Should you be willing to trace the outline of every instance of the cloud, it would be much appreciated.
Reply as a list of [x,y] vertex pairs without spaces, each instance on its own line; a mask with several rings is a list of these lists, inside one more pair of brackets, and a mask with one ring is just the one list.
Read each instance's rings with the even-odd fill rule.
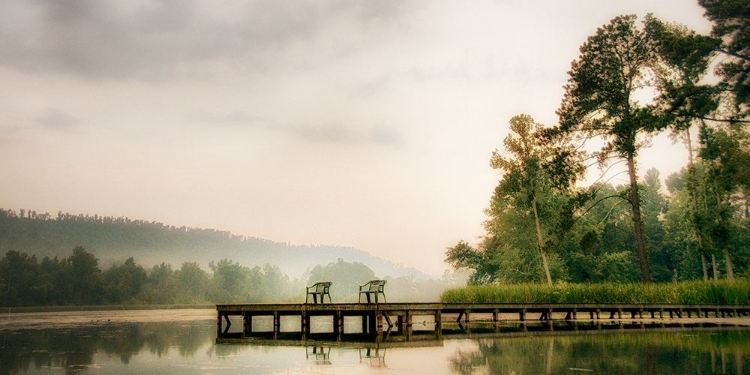
[[58,108],[47,108],[41,113],[34,115],[24,114],[20,116],[16,115],[14,119],[0,123],[0,143],[11,142],[17,134],[24,132],[38,130],[43,130],[57,132],[70,132],[74,131],[82,124],[82,120]]
[[385,125],[374,126],[368,129],[361,130],[357,127],[335,122],[309,123],[303,125],[295,124],[286,124],[260,116],[240,111],[235,111],[224,114],[200,112],[190,115],[189,119],[194,123],[205,126],[227,126],[238,127],[250,130],[260,130],[281,133],[310,142],[317,143],[360,144],[369,144],[391,146],[397,146],[402,144],[402,138],[399,132]]
[[57,108],[48,108],[43,114],[37,117],[36,122],[38,125],[44,128],[59,131],[68,131],[76,127],[81,123],[80,119],[69,114]]
[[[348,40],[341,48],[356,44],[357,28],[395,17],[403,6],[395,6],[398,2],[352,2],[282,1],[223,2],[220,7],[213,3],[167,0],[123,2],[107,2],[83,0],[48,1],[8,0],[0,3],[0,64],[24,71],[72,74],[91,79],[121,79],[164,80],[207,76],[230,69],[262,73],[270,69],[278,69],[287,63],[291,67],[322,57],[314,52],[317,36],[337,35]],[[298,47],[302,49],[302,55],[288,53]]]
[[234,126],[238,127],[262,129],[273,130],[281,130],[284,126],[273,120],[260,116],[239,111],[234,111],[226,114],[209,113],[205,112],[195,113],[189,116],[189,119],[200,124],[207,124],[225,126]]

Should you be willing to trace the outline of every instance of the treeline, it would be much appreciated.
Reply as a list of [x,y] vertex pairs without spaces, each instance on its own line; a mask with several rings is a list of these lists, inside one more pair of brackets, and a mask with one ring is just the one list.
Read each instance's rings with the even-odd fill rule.
[[40,259],[44,257],[65,257],[74,247],[81,246],[96,254],[104,265],[123,262],[126,256],[132,256],[142,264],[152,266],[166,261],[175,264],[192,261],[205,265],[216,259],[231,259],[246,265],[261,266],[267,263],[278,265],[288,274],[298,276],[311,266],[320,262],[342,258],[348,261],[365,263],[378,273],[396,277],[410,275],[427,276],[417,270],[391,266],[386,261],[350,247],[323,245],[318,246],[298,245],[233,234],[227,231],[168,225],[156,221],[136,220],[125,217],[73,214],[59,212],[55,215],[22,209],[16,210],[0,208],[0,254],[13,250],[33,255]]
[[[375,273],[362,263],[337,262],[313,267],[301,279],[291,279],[276,266],[267,264],[250,268],[227,259],[209,263],[209,271],[203,270],[197,262],[183,262],[179,269],[174,269],[170,264],[162,263],[147,270],[131,258],[102,270],[97,256],[81,247],[75,247],[71,256],[62,259],[45,257],[39,261],[36,256],[12,250],[7,252],[0,261],[0,306],[8,307],[25,306],[51,306],[121,304],[180,304],[282,302],[302,302],[305,298],[305,286],[317,281],[330,281],[334,283],[331,292],[334,302],[355,301],[358,295],[357,285],[375,278]],[[437,301],[442,290],[460,285],[462,281],[447,272],[443,280],[417,280],[410,277],[388,278],[388,300]]]
[[118,217],[82,214],[74,214],[59,212],[55,215],[22,209],[16,210],[0,208],[0,251],[16,250],[38,256],[62,254],[77,246],[84,246],[105,258],[120,258],[122,253],[129,254],[156,264],[158,259],[173,258],[177,256],[185,256],[200,262],[209,262],[203,258],[205,253],[217,249],[223,249],[228,252],[251,249],[259,253],[270,252],[283,253],[289,245],[253,237],[242,236],[219,230],[169,225],[158,222]]
[[[462,241],[447,251],[447,261],[457,268],[471,269],[473,283],[559,282],[610,282],[730,279],[750,276],[750,234],[748,196],[750,189],[750,51],[750,17],[746,1],[698,1],[714,26],[710,36],[700,35],[684,26],[662,21],[649,14],[639,22],[635,15],[621,15],[596,30],[580,47],[580,56],[572,63],[555,126],[543,126],[524,114],[510,118],[510,134],[505,138],[502,151],[495,150],[489,164],[502,174],[487,209],[486,236],[476,245]],[[668,177],[666,195],[662,189],[658,171],[652,170],[639,177],[638,157],[654,135],[666,134],[683,143],[689,152],[683,171]],[[576,183],[598,172],[601,182],[582,188]],[[608,181],[620,175],[628,183],[614,187]]]
[[[700,240],[694,229],[693,202],[686,185],[689,172],[687,168],[668,177],[665,190],[656,169],[648,170],[638,186],[641,196],[645,243],[647,247],[651,280],[656,282],[708,279],[716,280],[727,278],[727,271],[731,268],[735,277],[750,278],[750,229],[748,225],[748,201],[741,195],[736,195],[731,216],[724,227],[714,229],[704,237],[703,248],[698,245]],[[576,214],[568,217],[553,216],[550,211],[557,210],[569,203],[559,197],[549,196],[539,205],[544,224],[549,225],[553,218],[557,220],[556,226],[545,231],[548,263],[552,279],[558,282],[638,282],[641,278],[632,224],[633,220],[627,201],[623,197],[629,190],[627,186],[598,183],[591,186],[584,206]],[[492,232],[476,248],[463,240],[447,251],[447,261],[459,268],[471,269],[470,284],[545,282],[545,276],[541,257],[537,244],[534,216],[528,209],[500,209],[506,206],[494,206],[487,211],[493,216],[486,222]],[[732,258],[724,257],[720,249],[729,249]],[[722,242],[707,242],[712,235]],[[712,250],[706,253],[709,244]]]

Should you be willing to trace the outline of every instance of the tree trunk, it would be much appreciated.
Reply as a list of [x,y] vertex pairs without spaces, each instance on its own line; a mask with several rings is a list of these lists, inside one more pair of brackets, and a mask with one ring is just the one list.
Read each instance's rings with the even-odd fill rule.
[[725,257],[726,269],[727,276],[726,274],[727,281],[728,280],[734,280],[733,268],[731,258],[728,249],[724,248],[723,252]]
[[546,254],[544,247],[544,242],[541,227],[540,221],[537,208],[536,198],[534,197],[532,200],[532,205],[535,221],[536,232],[537,236],[538,246],[541,255],[546,278],[548,285],[552,285],[552,280],[548,262]]
[[685,131],[686,133],[686,140],[688,152],[688,174],[689,182],[688,187],[691,197],[691,204],[693,211],[691,215],[692,232],[696,239],[699,253],[700,253],[702,266],[703,276],[704,281],[708,281],[709,278],[707,269],[705,253],[701,233],[697,227],[696,215],[697,211],[697,197],[696,188],[697,182],[695,176],[695,170],[694,166],[692,145],[689,126]]
[[632,211],[636,248],[637,248],[642,280],[643,283],[648,283],[650,280],[648,265],[648,261],[643,234],[643,225],[640,207],[640,199],[638,189],[636,172],[635,167],[635,162],[633,153],[628,153],[627,160],[628,169],[630,180],[630,196]]
[[711,254],[711,259],[713,270],[713,278],[715,281],[719,279],[719,274],[718,267],[716,261],[715,255],[713,254]]

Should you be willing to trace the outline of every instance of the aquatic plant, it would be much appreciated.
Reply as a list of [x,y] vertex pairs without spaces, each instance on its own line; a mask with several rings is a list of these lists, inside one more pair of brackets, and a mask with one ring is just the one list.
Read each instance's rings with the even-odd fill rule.
[[471,286],[446,290],[441,296],[441,301],[448,303],[615,303],[652,304],[656,303],[675,304],[750,304],[750,280],[726,281],[695,281],[676,283],[631,283],[627,284],[603,283],[590,284],[582,283],[558,283],[553,285],[531,284],[500,284]]

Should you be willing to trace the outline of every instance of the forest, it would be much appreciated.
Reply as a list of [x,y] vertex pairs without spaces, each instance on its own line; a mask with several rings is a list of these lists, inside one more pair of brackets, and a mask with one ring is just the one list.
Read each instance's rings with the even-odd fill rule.
[[319,263],[326,264],[341,258],[347,261],[364,263],[379,275],[396,277],[409,276],[428,278],[425,274],[412,268],[401,267],[351,247],[324,245],[298,245],[233,234],[226,231],[164,224],[159,222],[119,217],[59,212],[55,215],[27,209],[14,210],[0,208],[0,254],[13,250],[36,256],[40,261],[44,256],[66,258],[74,247],[80,246],[96,255],[104,268],[132,257],[146,268],[165,262],[177,265],[187,262],[196,262],[205,268],[211,260],[231,259],[247,266],[261,266],[267,263],[279,266],[282,272],[293,277],[299,277],[309,268]]
[[332,281],[331,295],[334,302],[356,302],[358,295],[357,286],[375,278],[387,280],[386,292],[389,301],[436,301],[444,290],[465,285],[466,274],[461,272],[446,272],[441,278],[430,278],[418,271],[390,264],[383,260],[353,249],[331,246],[298,246],[208,229],[181,227],[123,217],[59,213],[55,216],[30,210],[0,209],[0,307],[38,306],[135,305],[147,304],[154,305],[272,302],[301,302],[305,300],[305,287],[319,281]]
[[[269,302],[289,302],[300,303],[305,300],[305,286],[321,280],[332,281],[331,295],[333,302],[356,302],[358,295],[358,286],[376,277],[375,273],[363,263],[339,261],[312,267],[300,278],[292,279],[282,273],[278,266],[267,264],[250,268],[232,260],[224,259],[209,263],[209,271],[204,270],[197,262],[185,262],[177,269],[164,262],[149,268],[143,267],[130,258],[102,269],[97,256],[81,247],[75,247],[70,256],[60,259],[46,256],[39,261],[36,256],[12,250],[7,252],[0,260],[0,307],[40,306],[136,305],[151,304],[168,305]],[[386,292],[389,301],[437,301],[441,291],[447,288],[460,286],[463,280],[453,279],[449,273],[442,280],[418,279],[411,277],[385,277],[387,284]]]
[[[581,45],[579,57],[572,62],[558,114],[559,123],[548,127],[538,123],[529,115],[521,114],[510,119],[510,133],[490,158],[490,166],[500,172],[500,179],[486,209],[485,234],[476,245],[462,240],[446,251],[446,261],[455,268],[471,271],[470,284],[644,282],[733,279],[750,277],[750,239],[748,193],[750,189],[750,136],[747,125],[750,112],[750,3],[744,1],[699,0],[707,18],[713,23],[711,35],[700,35],[682,25],[664,22],[649,14],[639,21],[635,15],[618,16],[601,27]],[[638,171],[638,156],[654,135],[669,134],[675,142],[684,143],[689,155],[682,170],[666,177],[664,185],[658,170]],[[609,182],[618,175],[626,176],[628,183],[614,186]],[[584,186],[592,174],[600,177]]]

